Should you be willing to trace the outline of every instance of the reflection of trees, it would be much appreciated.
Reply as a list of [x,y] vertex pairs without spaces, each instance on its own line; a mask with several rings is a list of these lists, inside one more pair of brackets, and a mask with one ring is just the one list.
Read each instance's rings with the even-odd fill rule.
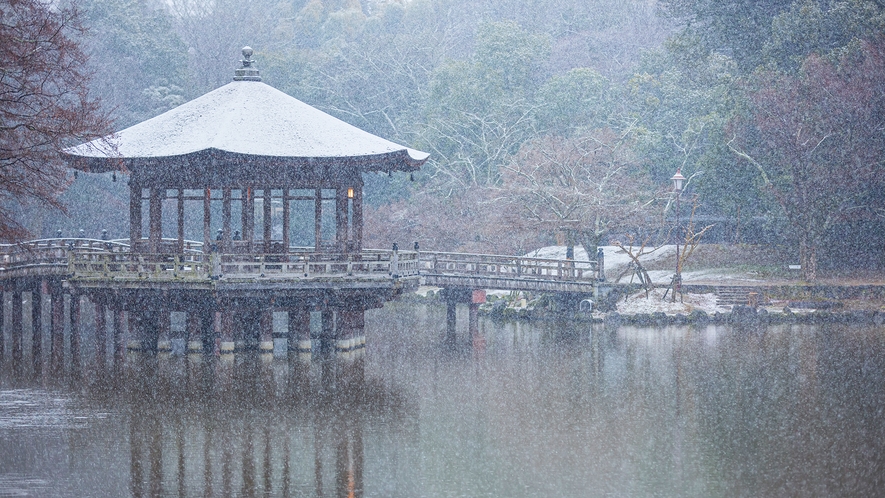
[[410,410],[401,394],[364,377],[363,360],[324,359],[313,363],[262,363],[258,358],[246,356],[233,362],[205,361],[198,363],[142,357],[128,363],[119,376],[98,378],[84,392],[90,403],[100,404],[102,410],[115,409],[127,414],[130,463],[130,492],[135,496],[154,496],[170,493],[189,496],[282,496],[299,495],[334,496],[361,496],[363,492],[363,431],[367,421],[377,416],[397,422]]

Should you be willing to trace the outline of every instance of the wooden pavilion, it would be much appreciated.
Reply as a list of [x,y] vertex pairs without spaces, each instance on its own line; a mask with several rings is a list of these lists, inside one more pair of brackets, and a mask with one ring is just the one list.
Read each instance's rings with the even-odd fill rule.
[[242,67],[235,71],[234,81],[174,109],[112,135],[65,150],[72,163],[80,169],[97,173],[122,170],[130,172],[130,227],[131,251],[142,253],[183,253],[188,245],[185,235],[186,215],[201,209],[203,252],[242,253],[281,253],[290,251],[294,207],[303,213],[309,203],[313,216],[313,251],[328,253],[353,253],[362,250],[362,173],[370,172],[416,171],[429,155],[382,139],[339,120],[261,82],[250,47],[243,48]]

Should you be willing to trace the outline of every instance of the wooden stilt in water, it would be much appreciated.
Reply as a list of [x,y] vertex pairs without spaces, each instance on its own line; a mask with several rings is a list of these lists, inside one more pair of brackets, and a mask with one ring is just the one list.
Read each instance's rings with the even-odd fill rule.
[[124,320],[125,318],[123,309],[112,309],[113,318],[112,329],[113,340],[114,362],[120,362],[124,358],[125,352],[125,345],[123,332]]
[[[42,328],[42,292],[43,282],[41,286],[32,291],[32,305],[31,309],[32,321],[32,358],[35,365],[42,362],[42,345],[43,339]],[[15,309],[16,301],[21,308],[21,294],[18,292],[18,298],[13,297],[13,309]],[[21,311],[19,308],[19,320],[21,320]],[[14,318],[16,313],[13,311]]]
[[161,353],[171,353],[172,349],[171,334],[171,314],[169,310],[164,309],[157,312],[157,324],[158,330],[157,351]]
[[59,370],[63,367],[64,359],[64,295],[60,287],[55,287],[51,289],[50,297],[51,301],[50,340],[50,359],[53,370]]
[[107,345],[106,312],[106,308],[104,304],[100,302],[94,302],[95,316],[95,320],[96,360],[101,366],[106,362]]
[[274,345],[273,340],[273,308],[269,307],[261,310],[260,322],[259,352],[263,354],[272,354]]
[[188,354],[198,354],[203,352],[203,342],[201,336],[201,320],[198,312],[192,310],[187,312],[186,321],[187,345],[187,350]]
[[23,340],[22,317],[22,292],[13,292],[13,305],[12,309],[13,317],[11,335],[11,350],[12,358],[14,363],[20,363],[23,356]]
[[71,363],[72,367],[79,368],[81,359],[81,333],[80,329],[81,315],[81,296],[73,292],[70,297],[69,315],[70,327],[70,345]]

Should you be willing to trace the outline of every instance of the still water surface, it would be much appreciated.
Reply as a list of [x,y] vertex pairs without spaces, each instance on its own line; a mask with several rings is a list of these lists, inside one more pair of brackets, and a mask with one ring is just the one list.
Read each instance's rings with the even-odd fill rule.
[[245,354],[232,361],[133,357],[101,367],[87,357],[81,371],[67,367],[61,375],[11,363],[8,351],[0,370],[0,496],[711,496],[874,496],[885,490],[885,327],[783,326],[747,330],[722,326],[608,329],[570,323],[481,323],[481,336],[471,340],[462,334],[454,347],[444,342],[445,308],[435,306],[394,304],[366,314],[367,347],[361,359],[316,358],[309,362],[279,356],[269,362]]

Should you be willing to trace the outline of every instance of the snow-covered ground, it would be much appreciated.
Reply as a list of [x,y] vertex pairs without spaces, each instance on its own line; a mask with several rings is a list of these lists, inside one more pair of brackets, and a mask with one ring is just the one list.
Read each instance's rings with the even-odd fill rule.
[[[712,282],[721,281],[724,285],[735,281],[750,283],[760,281],[757,276],[749,273],[726,269],[709,269],[689,270],[682,273],[683,283],[702,282]],[[672,262],[673,270],[647,270],[654,284],[664,286],[668,285],[675,271],[675,245],[665,245],[646,253],[639,257],[642,264],[647,267],[654,263],[658,266],[667,262]],[[625,270],[627,266],[632,260],[626,252],[617,246],[600,246],[604,252],[604,266],[607,280],[612,281]],[[531,252],[523,256],[550,259],[565,259],[567,246],[548,246]],[[585,249],[579,246],[575,246],[575,261],[588,261]],[[620,282],[629,282],[631,275],[627,273]],[[633,250],[638,252],[638,247]]]

